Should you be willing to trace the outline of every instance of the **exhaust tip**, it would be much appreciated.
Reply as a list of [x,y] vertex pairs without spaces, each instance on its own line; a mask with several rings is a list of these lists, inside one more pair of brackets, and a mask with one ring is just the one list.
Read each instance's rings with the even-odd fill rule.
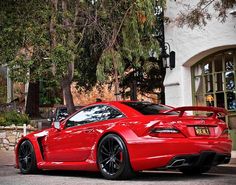
[[179,167],[183,166],[186,161],[186,159],[177,159],[173,161],[168,167],[168,168],[172,168]]

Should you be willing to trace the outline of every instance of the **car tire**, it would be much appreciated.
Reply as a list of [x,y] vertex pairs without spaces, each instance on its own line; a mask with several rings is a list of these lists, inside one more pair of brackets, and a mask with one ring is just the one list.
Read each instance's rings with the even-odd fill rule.
[[36,160],[36,158],[33,146],[29,140],[24,140],[20,145],[18,151],[18,158],[19,168],[22,174],[38,173],[37,172],[39,171],[37,167]]
[[186,168],[180,169],[181,172],[186,175],[200,175],[200,174],[208,172],[211,168],[210,166],[200,166],[202,167],[198,167]]
[[102,175],[107,179],[111,180],[124,179],[128,179],[132,177],[134,173],[133,172],[132,167],[131,167],[128,153],[127,148],[124,142],[118,135],[114,134],[108,134],[99,142],[97,154],[97,161],[98,167]]

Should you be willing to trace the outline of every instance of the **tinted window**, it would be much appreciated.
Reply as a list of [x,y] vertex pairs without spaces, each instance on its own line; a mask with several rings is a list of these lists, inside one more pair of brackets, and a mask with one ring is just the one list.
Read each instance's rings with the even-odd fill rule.
[[107,106],[103,106],[102,109],[103,109],[102,120],[106,120],[111,119],[124,117],[122,113],[115,109],[111,107]]
[[67,121],[66,127],[68,127],[85,124],[93,122],[101,121],[111,119],[123,117],[123,114],[121,113],[117,110],[111,107],[103,105],[96,105],[98,106],[94,106],[86,108],[82,110],[76,114]]
[[[141,113],[145,115],[150,115],[167,114],[165,113],[163,112],[167,111],[172,109],[171,108],[163,105],[150,103],[148,102],[123,102],[123,104],[127,105],[132,108]],[[172,112],[168,113],[170,115],[178,115],[178,113],[176,112]]]
[[[56,109],[55,113],[53,117],[54,117],[56,121],[61,121],[67,118],[69,115],[67,111],[67,108],[65,107],[60,107],[56,108]],[[82,108],[84,106],[75,106],[76,110],[78,110]]]

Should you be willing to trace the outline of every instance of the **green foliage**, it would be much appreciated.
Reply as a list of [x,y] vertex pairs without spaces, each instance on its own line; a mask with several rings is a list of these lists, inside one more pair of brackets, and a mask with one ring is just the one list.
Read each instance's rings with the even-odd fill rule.
[[236,0],[200,0],[195,4],[185,4],[185,10],[180,12],[175,20],[178,24],[178,26],[182,27],[185,25],[191,28],[192,29],[196,27],[201,27],[206,26],[207,22],[213,18],[214,17],[220,21],[221,22],[225,22],[228,16],[229,9],[233,8],[236,4]]
[[[0,50],[2,51],[0,54],[0,63],[8,64],[11,69],[11,76],[15,81],[26,82],[27,80],[34,81],[39,79],[43,76],[49,80],[51,80],[52,64],[55,64],[57,70],[54,78],[60,80],[63,75],[67,73],[67,67],[69,62],[71,62],[76,48],[73,39],[70,38],[71,28],[64,27],[61,19],[66,18],[71,22],[73,18],[73,2],[67,12],[58,11],[54,18],[49,2],[44,0],[22,0],[20,1],[11,0],[2,2],[1,0],[0,13],[0,27],[4,29],[0,29]],[[51,42],[49,26],[50,20],[51,17],[55,19],[55,27],[57,43],[56,47],[51,49]]]
[[[60,83],[65,76],[69,76],[68,64],[74,62],[74,58],[77,51],[72,25],[75,12],[75,1],[66,1],[68,5],[66,10],[62,10],[62,1],[58,1],[58,7],[57,11],[54,11],[51,1],[39,0],[22,0],[18,1],[14,0],[10,0],[6,1],[0,1],[0,64],[8,64],[11,70],[10,73],[13,80],[21,82],[28,82],[26,81],[34,82],[38,81],[43,77],[44,80],[52,81],[56,80]],[[52,47],[53,37],[55,38],[55,45]],[[55,24],[51,28],[51,21]],[[71,76],[73,76],[73,68],[71,71]],[[51,70],[55,68],[55,72]],[[58,101],[57,97],[54,101]]]
[[62,99],[58,97],[53,97],[50,95],[48,96],[41,96],[40,99],[40,105],[51,105],[58,104],[62,104]]
[[139,0],[135,1],[129,0],[121,0],[117,1],[111,0],[107,0],[103,1],[98,1],[95,7],[97,14],[97,23],[94,27],[98,34],[98,37],[103,48],[102,54],[97,65],[97,69],[96,73],[98,81],[103,82],[110,81],[112,76],[114,75],[114,71],[117,70],[118,74],[121,78],[121,79],[125,79],[128,73],[123,73],[126,71],[132,69],[136,70],[141,67],[141,61],[146,60],[154,53],[158,56],[159,52],[159,46],[157,40],[153,37],[154,29],[156,25],[155,17],[154,12],[154,1],[147,1]]
[[131,10],[129,18],[125,20],[124,26],[122,30],[122,41],[121,47],[122,53],[124,58],[130,62],[128,63],[132,63],[132,67],[137,68],[141,67],[141,62],[140,62],[142,59],[147,60],[150,56],[151,53],[156,53],[157,56],[159,53],[159,46],[157,40],[153,37],[154,29],[156,25],[154,13],[154,6],[153,1],[137,1],[136,6],[132,9]]
[[120,54],[120,53],[112,49],[109,49],[111,50],[104,51],[100,59],[100,61],[97,67],[97,69],[96,73],[98,81],[103,82],[107,81],[107,79],[104,74],[108,74],[110,76],[114,75],[113,74],[112,72],[116,69],[118,72],[118,74],[122,75],[124,71],[124,64],[123,59]]
[[[3,29],[0,29],[0,50],[2,51],[0,54],[0,63],[4,64],[8,64],[11,69],[11,76],[14,80],[24,82],[28,80],[36,80],[41,77],[42,73],[39,72],[44,72],[49,71],[48,66],[43,59],[48,56],[48,53],[50,42],[48,30],[49,15],[50,11],[46,1],[42,0],[31,0],[33,1],[25,0],[18,1],[12,0],[6,1],[1,1],[0,8],[0,27]],[[30,76],[26,75],[29,71],[31,72]]]
[[[0,0],[0,64],[8,64],[11,69],[11,75],[14,80],[24,82],[28,80],[32,81],[36,81],[42,78],[47,81],[55,81],[59,84],[60,80],[68,74],[68,64],[75,62],[75,79],[79,88],[91,89],[98,81],[103,83],[111,80],[116,70],[124,87],[128,86],[133,79],[133,73],[128,71],[139,71],[143,74],[143,78],[138,80],[140,83],[140,89],[148,91],[161,85],[163,79],[160,72],[162,70],[157,60],[151,61],[149,56],[154,56],[158,59],[159,51],[159,46],[157,41],[153,36],[154,30],[157,24],[154,13],[155,3],[160,3],[159,6],[165,7],[165,0],[152,1],[146,0],[84,0],[78,1],[74,0],[66,1],[68,5],[66,12],[62,10],[62,1],[58,1],[59,3],[57,11],[54,10],[51,1],[39,0]],[[186,24],[193,28],[196,25],[205,25],[207,20],[212,17],[208,12],[208,7],[211,3],[221,19],[225,20],[227,14],[227,10],[236,4],[235,0],[222,1],[222,0],[200,0],[196,7],[182,13],[179,19],[180,26]],[[55,29],[53,35],[50,26],[51,20],[55,24],[52,29]],[[56,46],[52,47],[53,36],[55,36]],[[76,13],[76,3],[79,3],[78,16]],[[52,74],[52,66],[56,67],[55,74]],[[144,88],[141,84],[150,84],[148,88]],[[46,98],[42,102],[49,102]],[[77,27],[72,27],[74,23]]]
[[62,104],[63,102],[61,95],[61,91],[59,90],[60,85],[57,80],[43,80],[43,77],[40,81],[40,96],[39,100],[40,100],[39,104],[42,105],[47,105]]
[[8,66],[11,68],[10,74],[11,78],[12,78],[19,82],[25,82],[23,83],[27,82],[27,79],[28,81],[30,77],[29,73],[29,70],[32,64],[30,61],[28,61],[26,62],[23,56],[19,56],[21,57],[18,57],[10,62]]
[[10,111],[12,112],[8,112],[0,113],[0,126],[8,126],[13,125],[11,124],[18,125],[29,124],[30,122],[28,115],[24,114],[17,113],[16,111]]
[[0,73],[0,105],[2,103],[6,103],[7,97],[7,91],[6,84],[7,86],[6,81],[2,76]]
[[[61,1],[58,1],[59,5],[57,11],[54,10],[51,1],[39,0],[10,0],[6,1],[1,1],[0,12],[0,51],[0,63],[7,63],[11,68],[11,76],[15,80],[24,82],[28,80],[32,81],[36,81],[40,79],[60,82],[68,73],[68,65],[75,61],[75,78],[78,82],[80,88],[90,89],[98,82],[105,82],[113,76],[116,70],[120,79],[125,79],[126,72],[133,68],[135,70],[141,67],[141,61],[147,61],[151,54],[155,53],[158,57],[159,46],[153,35],[156,24],[154,12],[154,1],[134,0],[99,0],[67,1],[68,5],[67,10],[63,11]],[[76,2],[79,3],[78,15],[76,17]],[[56,45],[52,47],[53,37],[55,37]],[[55,73],[52,74],[52,66],[56,67]],[[51,23],[54,24],[53,28],[50,27]],[[150,70],[147,67],[147,75]],[[46,98],[43,102],[48,102]],[[72,27],[75,23],[76,27]]]
[[55,76],[59,79],[67,74],[67,66],[70,61],[73,61],[74,54],[73,51],[64,45],[60,44],[58,44],[52,51],[50,55],[50,58],[53,64],[55,65],[56,69],[56,74]]

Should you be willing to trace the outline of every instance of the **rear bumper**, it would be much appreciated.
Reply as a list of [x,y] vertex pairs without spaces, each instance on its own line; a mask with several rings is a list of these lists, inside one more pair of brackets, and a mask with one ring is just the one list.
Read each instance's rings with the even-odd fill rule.
[[176,169],[188,167],[205,166],[215,166],[221,164],[228,164],[231,158],[231,155],[229,154],[222,154],[216,153],[212,151],[204,151],[199,154],[187,155],[177,156],[172,159],[166,167],[167,168],[172,169]]
[[[207,165],[208,160],[210,165],[225,164],[229,162],[231,155],[231,150],[232,144],[231,140],[225,138],[209,139],[200,139],[178,138],[160,138],[146,137],[135,141],[128,142],[128,148],[130,159],[131,165],[134,171],[138,171],[143,170],[160,168],[178,168],[178,165],[184,165],[179,167],[203,164]],[[172,162],[176,163],[174,167]]]

